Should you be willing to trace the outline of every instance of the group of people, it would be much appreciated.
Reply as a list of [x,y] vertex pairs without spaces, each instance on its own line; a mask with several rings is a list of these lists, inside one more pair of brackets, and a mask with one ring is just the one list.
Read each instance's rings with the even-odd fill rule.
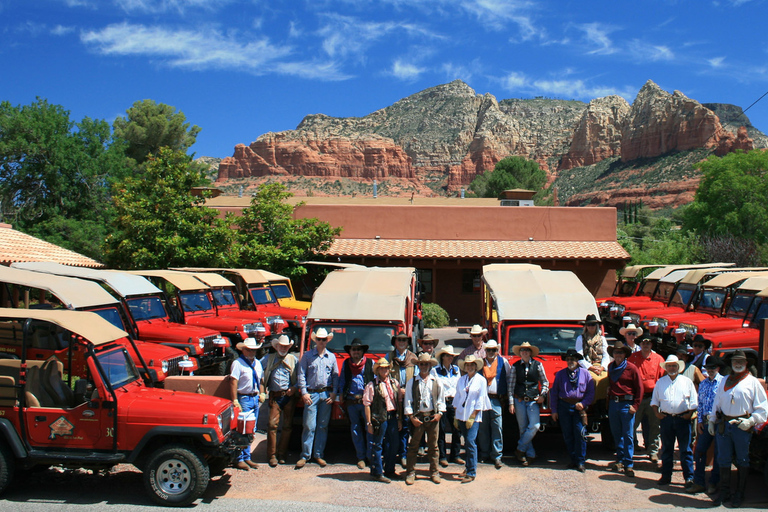
[[[261,344],[250,338],[237,346],[243,355],[232,364],[232,396],[244,414],[257,414],[260,403],[269,399],[267,454],[270,467],[284,463],[295,404],[300,399],[304,403],[302,449],[296,470],[313,461],[325,467],[324,453],[332,407],[338,400],[348,419],[359,469],[369,466],[372,479],[387,483],[397,476],[398,462],[404,469],[405,484],[414,485],[417,456],[426,452],[431,482],[441,483],[439,468],[455,463],[465,466],[460,481],[467,484],[476,478],[478,461],[485,461],[500,469],[504,442],[502,418],[504,404],[516,418],[520,434],[514,454],[521,466],[528,466],[537,456],[532,442],[540,426],[540,410],[549,393],[552,419],[560,424],[571,468],[586,472],[587,408],[606,399],[610,428],[616,448],[616,458],[611,468],[633,478],[636,425],[641,425],[645,449],[651,461],[660,465],[660,486],[672,482],[674,446],[678,444],[686,490],[691,493],[707,491],[717,504],[727,502],[740,506],[749,466],[748,449],[753,426],[765,423],[768,410],[765,391],[749,371],[743,350],[731,354],[729,376],[722,360],[708,353],[711,343],[700,335],[693,339],[692,348],[684,345],[665,359],[654,351],[654,341],[631,323],[619,331],[624,339],[609,347],[595,315],[589,315],[575,344],[562,357],[567,366],[556,373],[551,387],[535,346],[527,342],[511,347],[518,359],[512,364],[499,354],[499,343],[486,337],[488,331],[475,324],[470,331],[471,344],[458,354],[450,344],[436,350],[439,340],[427,335],[418,340],[418,354],[409,349],[411,338],[403,334],[392,337],[392,351],[375,361],[366,356],[369,347],[356,338],[343,348],[348,354],[339,371],[336,356],[325,348],[334,335],[322,328],[311,334],[315,346],[298,360],[290,351],[292,342],[284,335],[271,342],[275,351],[259,360],[254,356]],[[715,443],[715,464],[707,485],[705,478],[706,452]],[[244,470],[256,466],[246,448],[235,466]],[[731,461],[738,469],[737,482],[731,493]],[[695,454],[692,447],[695,435],[698,439]],[[276,437],[282,420],[280,444]]]

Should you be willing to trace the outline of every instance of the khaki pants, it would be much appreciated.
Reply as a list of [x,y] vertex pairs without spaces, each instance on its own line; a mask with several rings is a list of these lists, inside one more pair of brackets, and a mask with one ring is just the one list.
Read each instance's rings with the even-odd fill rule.
[[[428,457],[430,465],[430,473],[438,473],[438,449],[437,442],[439,427],[439,422],[435,421],[431,421],[427,423],[423,423],[417,427],[411,423],[409,426],[412,434],[408,445],[406,470],[409,474],[414,472],[415,465],[420,442],[425,432],[427,437]],[[416,416],[420,420],[423,416],[420,414]]]
[[[291,436],[294,412],[296,404],[296,396],[293,396],[283,408],[281,409],[276,400],[270,398],[268,403],[269,407],[269,419],[267,435],[267,458],[275,457],[284,458],[287,451],[289,441]],[[277,432],[282,418],[282,428],[279,446],[277,444]]]
[[654,455],[658,455],[660,444],[660,421],[656,416],[650,405],[651,397],[649,396],[642,399],[638,410],[636,414],[635,423],[636,428],[642,425],[643,432],[644,446],[649,456]]

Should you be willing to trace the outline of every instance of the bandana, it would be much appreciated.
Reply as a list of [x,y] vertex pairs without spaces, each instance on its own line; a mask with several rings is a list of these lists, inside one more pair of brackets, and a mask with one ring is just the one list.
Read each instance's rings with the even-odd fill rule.
[[608,373],[611,381],[617,382],[623,373],[626,368],[627,364],[626,358],[620,365],[616,365],[615,361],[609,365]]
[[366,361],[365,356],[364,355],[358,363],[354,363],[351,358],[348,359],[352,376],[353,377],[358,375],[363,371]]
[[745,369],[744,371],[738,374],[732,373],[727,378],[724,386],[724,390],[727,391],[734,387],[749,374],[749,370]]

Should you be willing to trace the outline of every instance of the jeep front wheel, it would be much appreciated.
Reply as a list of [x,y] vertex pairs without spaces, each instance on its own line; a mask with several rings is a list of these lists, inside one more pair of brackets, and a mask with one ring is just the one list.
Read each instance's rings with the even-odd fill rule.
[[15,458],[11,450],[6,443],[0,440],[0,495],[4,492],[13,478],[15,466]]
[[149,458],[144,471],[145,486],[155,501],[163,505],[180,506],[185,506],[190,504],[202,495],[207,487],[210,478],[208,465],[196,450],[184,445],[171,445],[155,451]]

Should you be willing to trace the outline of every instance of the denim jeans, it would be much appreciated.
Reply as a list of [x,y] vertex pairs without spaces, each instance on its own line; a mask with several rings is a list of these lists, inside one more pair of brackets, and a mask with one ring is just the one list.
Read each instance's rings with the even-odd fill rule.
[[538,431],[540,424],[540,409],[539,404],[534,401],[526,402],[515,397],[514,401],[515,405],[515,414],[519,428],[520,436],[517,448],[521,452],[525,453],[526,457],[535,458],[536,454],[532,445],[532,441]]
[[626,467],[633,468],[634,442],[634,426],[635,414],[628,411],[634,402],[628,401],[617,402],[609,400],[608,414],[611,431],[616,445],[616,462],[620,462]]
[[586,438],[586,427],[582,422],[580,414],[576,409],[574,404],[571,404],[562,400],[558,400],[557,412],[559,417],[559,421],[565,444],[572,464],[581,465],[585,464],[587,443]]
[[661,472],[662,478],[671,478],[673,467],[673,459],[676,440],[679,448],[682,471],[685,481],[693,479],[693,456],[691,444],[691,424],[690,419],[685,419],[681,417],[675,417],[667,415],[660,420],[661,436],[661,455],[662,467]]
[[718,457],[718,461],[720,468],[730,468],[732,459],[737,468],[746,468],[750,467],[749,460],[749,447],[752,434],[744,431],[726,422],[723,434],[717,433],[716,438],[717,449],[719,453]]
[[[256,396],[242,395],[238,394],[238,401],[240,404],[243,415],[247,415],[252,412],[255,420],[254,426],[254,433],[255,431],[255,426],[258,422],[259,404],[259,399],[258,395]],[[247,445],[242,451],[238,458],[238,461],[245,461],[251,459],[251,454],[250,445]]]
[[351,403],[347,405],[347,413],[350,423],[350,431],[354,448],[355,448],[356,456],[358,461],[363,460],[367,457],[367,434],[364,410],[364,405],[360,404],[353,404]]
[[482,421],[479,428],[477,442],[481,460],[489,458],[495,461],[501,458],[503,449],[502,414],[503,410],[499,399],[490,399],[492,409],[482,412]]
[[397,456],[397,450],[399,446],[399,437],[397,421],[397,415],[394,411],[389,413],[387,421],[382,424],[378,432],[368,436],[369,442],[370,464],[370,473],[374,476],[380,476],[383,472],[390,473],[395,472],[395,463]]
[[[456,458],[460,456],[461,446],[461,435],[458,429],[454,428],[453,422],[455,417],[455,408],[451,405],[449,400],[446,400],[446,411],[441,415],[440,427],[438,435],[438,441],[439,459],[452,461]],[[445,437],[447,432],[451,434],[450,452],[450,456],[448,456]]]
[[[710,435],[707,428],[707,420],[699,424],[704,424],[703,432],[697,435],[696,447],[694,455],[695,468],[694,473],[694,482],[702,486],[706,486],[706,480],[705,476],[707,460],[707,452],[715,440],[715,437]],[[713,466],[708,483],[712,486],[718,485],[720,478],[718,456],[718,447],[715,441]]]
[[407,455],[407,451],[410,432],[410,421],[404,420],[402,423],[402,427],[399,431],[399,443],[397,455],[401,458],[405,458]]
[[332,404],[327,404],[326,399],[330,397],[328,391],[309,393],[312,400],[311,405],[305,405],[303,415],[302,449],[301,458],[308,460],[313,457],[316,458],[323,458],[327,435],[328,426],[332,409]]
[[478,456],[476,440],[480,424],[476,420],[469,429],[466,422],[459,421],[459,428],[465,440],[465,460],[466,476],[476,477],[476,472]]

